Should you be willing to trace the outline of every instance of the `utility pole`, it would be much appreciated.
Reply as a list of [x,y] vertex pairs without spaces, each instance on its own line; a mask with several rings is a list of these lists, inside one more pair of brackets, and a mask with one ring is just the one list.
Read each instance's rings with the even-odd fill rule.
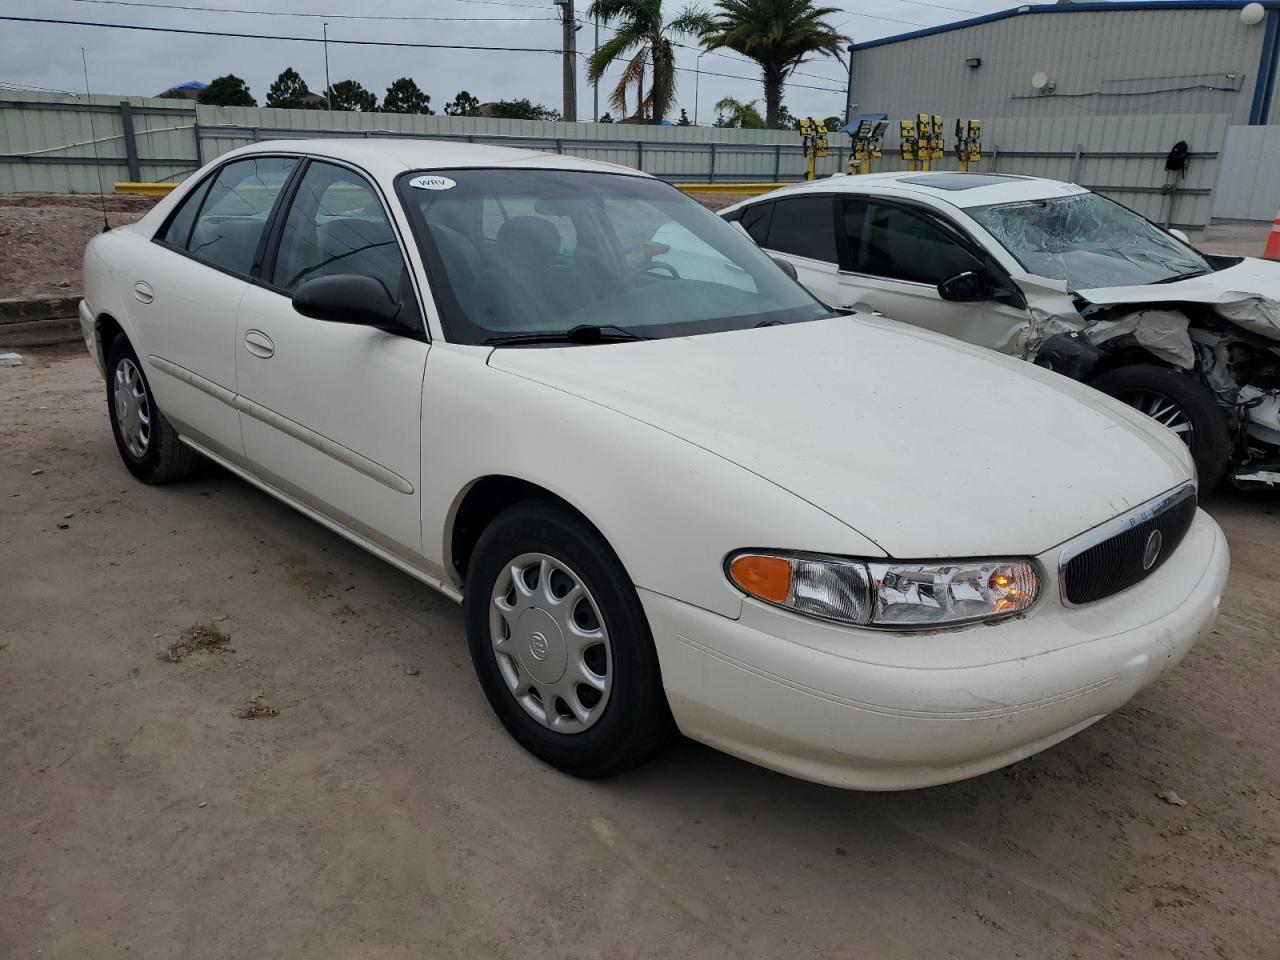
[[329,61],[327,41],[327,22],[323,23],[324,53],[326,88],[325,94],[326,106],[326,110],[332,110],[331,101],[331,86],[329,68]]
[[575,18],[573,0],[553,0],[560,9],[562,18],[563,98],[563,120],[570,122],[576,121],[576,33],[577,26]]
[[[593,122],[598,122],[600,116],[599,107],[599,79],[598,76],[593,85],[593,114],[591,118]],[[598,54],[599,46],[599,36],[600,20],[597,13],[594,18],[594,52]]]
[[695,113],[693,121],[694,125],[698,125],[699,106],[700,70],[700,63],[701,59],[708,51],[705,50],[698,54],[695,64]]
[[848,82],[846,96],[846,104],[844,117],[844,121],[846,125],[850,122],[855,104],[854,99],[854,89],[853,85],[854,75],[854,55],[855,45],[851,43],[847,46],[848,56]]

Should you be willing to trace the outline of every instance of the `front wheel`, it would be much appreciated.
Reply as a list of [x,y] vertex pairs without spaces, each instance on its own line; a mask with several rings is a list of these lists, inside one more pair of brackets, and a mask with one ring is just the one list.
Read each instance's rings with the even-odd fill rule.
[[1226,417],[1210,391],[1193,377],[1168,368],[1151,365],[1116,368],[1091,381],[1092,386],[1140,411],[1175,432],[1189,447],[1196,465],[1200,487],[1204,491],[1212,490],[1221,479],[1229,464],[1231,442]]
[[470,561],[466,579],[465,610],[468,639],[473,664],[488,701],[510,734],[534,755],[569,774],[591,778],[611,776],[638,765],[663,746],[673,729],[650,630],[635,590],[616,556],[598,533],[571,511],[548,504],[526,502],[507,509],[483,532]]

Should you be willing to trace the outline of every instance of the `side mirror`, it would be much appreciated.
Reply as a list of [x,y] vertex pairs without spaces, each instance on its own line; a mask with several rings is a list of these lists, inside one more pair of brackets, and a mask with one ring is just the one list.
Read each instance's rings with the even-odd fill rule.
[[777,257],[772,257],[773,261],[779,266],[781,270],[793,280],[798,282],[798,274],[796,268],[790,261]]
[[350,274],[325,276],[303,281],[292,295],[292,305],[298,313],[311,318],[329,322],[363,325],[384,328],[397,328],[405,325],[398,319],[402,308],[392,297],[381,282],[368,276]]
[[1167,231],[1171,236],[1185,244],[1190,245],[1190,240],[1186,233],[1181,230],[1174,228],[1169,228]]
[[940,297],[944,300],[952,302],[978,302],[994,299],[996,290],[986,277],[977,272],[968,271],[949,278],[940,283],[937,288]]

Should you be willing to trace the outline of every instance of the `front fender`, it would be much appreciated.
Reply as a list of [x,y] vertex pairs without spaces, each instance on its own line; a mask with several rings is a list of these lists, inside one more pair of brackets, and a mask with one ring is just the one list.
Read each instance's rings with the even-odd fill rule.
[[452,519],[459,498],[480,476],[507,475],[544,488],[574,506],[603,533],[637,586],[734,618],[740,614],[742,596],[725,580],[722,564],[727,553],[748,546],[883,557],[883,551],[845,524],[775,484],[688,441],[587,400],[488,366],[489,349],[437,343],[428,354],[423,403],[423,537],[429,560],[447,566]]

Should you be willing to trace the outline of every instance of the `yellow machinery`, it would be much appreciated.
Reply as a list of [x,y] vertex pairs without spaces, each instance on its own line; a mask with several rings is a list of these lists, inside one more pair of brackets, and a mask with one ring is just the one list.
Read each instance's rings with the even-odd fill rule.
[[959,169],[963,172],[968,172],[970,163],[978,163],[981,159],[981,131],[982,121],[978,119],[957,119],[955,126],[955,149],[957,158],[959,162]]
[[816,179],[816,167],[817,159],[828,155],[827,129],[823,120],[806,117],[799,120],[799,130],[802,136],[802,141],[807,162],[805,179],[811,181]]
[[942,119],[940,115],[931,115],[922,113],[914,120],[900,120],[901,148],[901,156],[908,164],[909,169],[915,171],[930,171],[932,161],[941,159],[945,154]]
[[848,171],[850,175],[857,175],[871,172],[871,160],[882,158],[882,141],[888,126],[887,120],[881,114],[881,118],[855,118],[856,124],[851,131],[848,127],[844,128],[851,138],[851,153],[848,163]]

